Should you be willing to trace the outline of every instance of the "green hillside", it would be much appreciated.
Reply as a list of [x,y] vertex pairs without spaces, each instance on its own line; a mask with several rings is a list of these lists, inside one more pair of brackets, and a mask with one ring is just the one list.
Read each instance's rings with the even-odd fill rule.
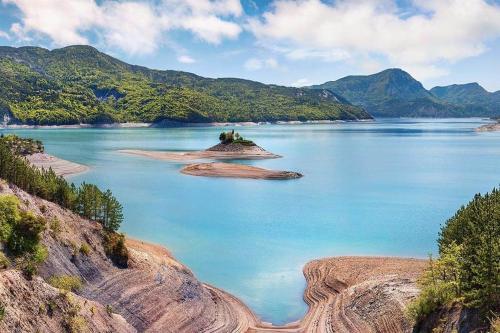
[[484,116],[500,116],[500,91],[492,93],[487,91],[477,83],[469,83],[467,84],[457,84],[446,86],[432,88],[430,92],[440,99],[450,103],[464,105],[471,109],[476,109],[478,114]]
[[410,74],[400,69],[388,69],[372,75],[360,76],[348,76],[335,81],[330,81],[323,84],[309,87],[315,89],[328,89],[344,97],[352,103],[363,107],[375,117],[455,117],[475,115],[474,109],[471,109],[459,103],[456,104],[439,98],[425,89],[421,83],[413,78]]
[[157,122],[163,120],[186,122],[239,121],[318,120],[351,120],[372,118],[363,108],[351,105],[330,91],[269,85],[241,79],[211,79],[180,71],[161,71],[127,64],[88,46],[71,46],[51,51],[36,47],[0,47],[0,116],[12,123],[37,124],[61,124],[127,122]]

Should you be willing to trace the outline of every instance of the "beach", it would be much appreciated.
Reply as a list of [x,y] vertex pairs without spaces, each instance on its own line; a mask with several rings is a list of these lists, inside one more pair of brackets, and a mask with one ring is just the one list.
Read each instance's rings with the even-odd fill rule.
[[69,161],[44,153],[36,153],[31,155],[27,155],[25,158],[33,165],[39,168],[42,168],[46,170],[50,168],[59,176],[68,176],[86,172],[90,169],[88,166]]

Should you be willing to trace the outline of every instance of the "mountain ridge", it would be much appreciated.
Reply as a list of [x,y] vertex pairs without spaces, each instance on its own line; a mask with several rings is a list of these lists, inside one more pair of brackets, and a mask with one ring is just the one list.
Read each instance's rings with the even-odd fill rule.
[[[362,106],[375,117],[449,117],[484,116],[494,116],[500,113],[500,103],[496,106],[484,107],[486,95],[480,96],[471,102],[467,102],[454,96],[448,96],[450,90],[459,85],[454,85],[443,87],[436,87],[428,90],[408,73],[398,68],[392,68],[370,75],[357,75],[347,76],[334,81],[328,81],[322,84],[310,86],[311,89],[328,89],[344,97],[353,104]],[[498,94],[488,92],[477,83],[468,85],[468,89],[483,90],[485,94]],[[500,101],[500,91],[498,95]]]
[[158,122],[164,120],[184,122],[218,122],[320,120],[349,120],[372,119],[370,115],[361,108],[350,104],[340,96],[327,90],[313,91],[307,89],[264,84],[259,82],[235,78],[205,78],[192,73],[170,70],[158,70],[129,64],[108,55],[90,46],[77,45],[52,50],[36,47],[0,47],[0,116],[6,115],[16,123],[40,125],[88,123],[137,122]]

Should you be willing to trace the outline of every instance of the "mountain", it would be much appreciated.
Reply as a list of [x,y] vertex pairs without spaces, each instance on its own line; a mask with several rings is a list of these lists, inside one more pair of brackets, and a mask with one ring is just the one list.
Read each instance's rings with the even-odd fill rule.
[[241,121],[316,120],[346,120],[371,119],[370,115],[361,108],[350,104],[336,94],[324,89],[316,90],[269,85],[247,80],[231,78],[212,79],[181,71],[155,70],[128,64],[103,53],[90,46],[71,46],[51,51],[36,47],[0,47],[0,115],[14,123],[39,124],[59,124],[129,122],[158,122],[164,120],[186,122]]
[[500,91],[494,92],[493,93],[489,92],[477,83],[460,84],[456,84],[447,86],[440,86],[432,88],[430,91],[433,95],[447,102],[455,104],[461,104],[466,106],[471,109],[476,109],[479,114],[486,116],[496,116],[500,115]]
[[319,85],[311,86],[312,89],[327,89],[344,97],[352,103],[363,107],[374,116],[383,117],[438,117],[457,116],[464,115],[465,111],[461,107],[457,107],[445,101],[441,100],[425,89],[421,83],[413,78],[410,74],[400,69],[388,69],[372,75],[361,76],[348,76],[335,81],[330,81]]

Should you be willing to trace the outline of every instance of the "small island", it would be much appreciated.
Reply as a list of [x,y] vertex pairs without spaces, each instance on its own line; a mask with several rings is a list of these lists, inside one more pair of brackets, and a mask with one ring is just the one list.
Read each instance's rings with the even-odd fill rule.
[[216,177],[244,178],[253,179],[284,180],[301,178],[303,175],[297,172],[272,170],[252,166],[230,163],[213,162],[211,163],[201,163],[188,165],[181,169],[181,173],[195,176]]
[[244,138],[238,133],[233,130],[232,131],[220,133],[219,138],[220,143],[205,150],[200,151],[182,152],[160,151],[134,150],[120,150],[120,152],[128,154],[152,158],[161,160],[176,161],[185,161],[205,159],[219,160],[236,159],[261,159],[280,158],[280,156],[267,151],[253,142]]

